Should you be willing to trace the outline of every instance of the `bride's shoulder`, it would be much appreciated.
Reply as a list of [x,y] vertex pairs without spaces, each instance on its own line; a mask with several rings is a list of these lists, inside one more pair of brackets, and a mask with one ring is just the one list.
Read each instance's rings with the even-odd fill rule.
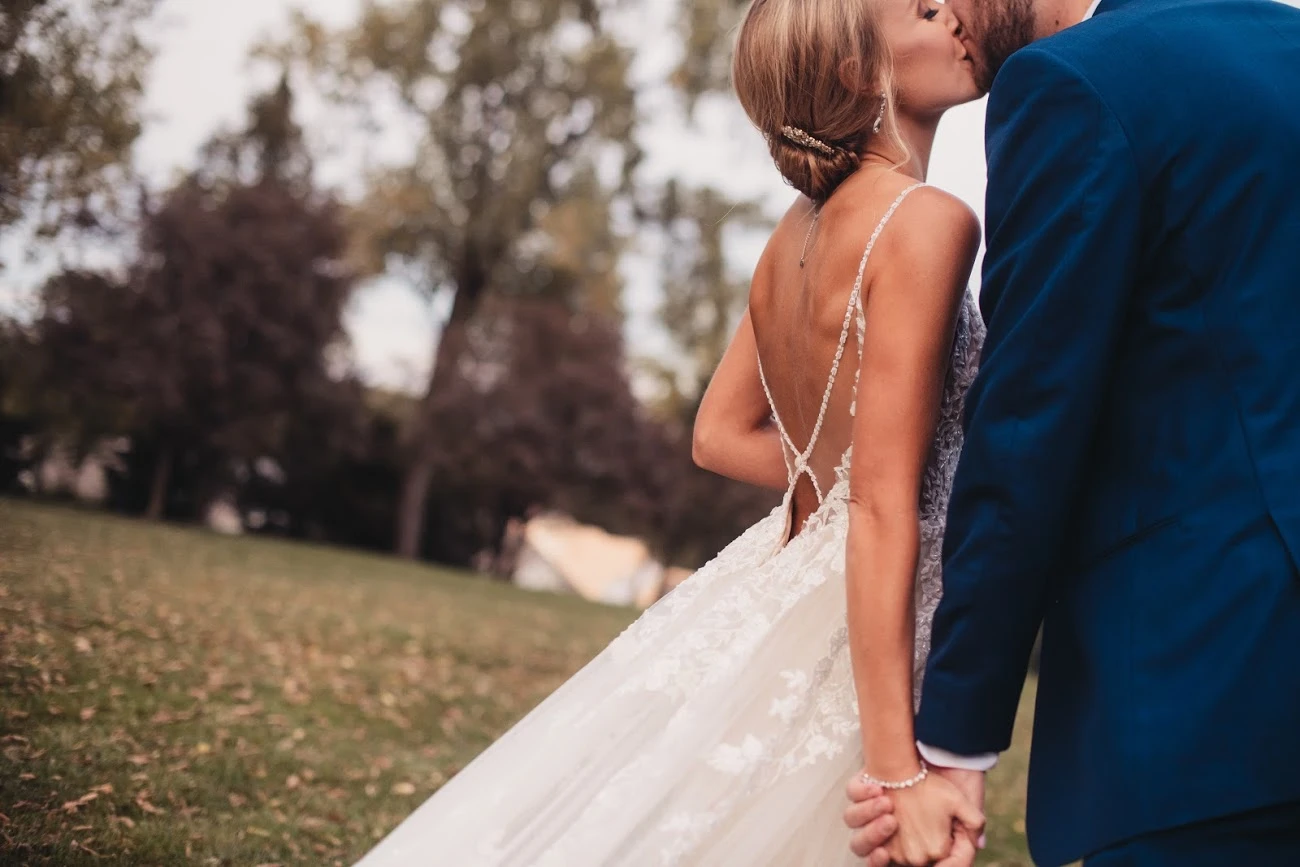
[[936,187],[925,185],[912,191],[894,214],[886,232],[882,233],[881,241],[888,247],[900,247],[913,250],[942,244],[962,249],[972,246],[978,247],[981,230],[979,219],[971,207],[960,198]]
[[[979,247],[981,231],[979,220],[972,209],[958,197],[934,187],[922,186],[912,190],[893,212],[870,255],[867,277],[874,293],[896,291],[913,302],[928,288],[933,288],[936,305],[946,306],[965,291]],[[903,177],[888,177],[891,186],[878,188],[872,196],[863,196],[861,224],[876,227],[889,208],[912,183]]]
[[892,268],[908,271],[915,269],[920,261],[928,261],[936,265],[948,264],[952,267],[969,269],[978,251],[981,237],[981,224],[973,209],[958,197],[932,186],[922,186],[912,191],[894,213],[880,237],[872,257],[877,267]]
[[[895,252],[910,253],[939,244],[964,250],[973,245],[977,250],[982,229],[975,213],[962,199],[936,187],[920,185],[906,176],[893,172],[863,172],[845,184],[844,195],[833,198],[827,205],[827,216],[840,226],[853,228],[839,234],[838,242],[845,248],[838,252],[858,258],[862,254],[860,235],[868,234],[888,215],[888,225],[879,236],[873,259],[886,258]],[[802,211],[797,204],[786,217],[797,219]],[[898,207],[891,212],[890,205],[898,202]],[[906,192],[906,200],[897,201]],[[830,214],[832,208],[839,213]]]

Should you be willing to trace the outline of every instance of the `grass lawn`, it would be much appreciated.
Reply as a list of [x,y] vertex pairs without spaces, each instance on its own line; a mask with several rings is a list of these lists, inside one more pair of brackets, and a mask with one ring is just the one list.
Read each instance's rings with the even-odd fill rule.
[[[348,865],[486,745],[597,652],[630,621],[634,613],[520,591],[461,574],[338,550],[250,539],[225,539],[197,530],[144,524],[92,513],[0,499],[0,863],[36,865]],[[988,865],[1028,865],[1023,836],[1024,744],[1001,763],[991,783]]]

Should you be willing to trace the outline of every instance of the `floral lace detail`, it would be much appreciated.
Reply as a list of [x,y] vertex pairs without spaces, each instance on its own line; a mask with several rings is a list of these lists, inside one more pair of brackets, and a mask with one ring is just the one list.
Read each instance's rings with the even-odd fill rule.
[[[789,548],[769,558],[770,544],[785,530],[780,507],[745,534],[708,566],[634,624],[609,650],[615,657],[628,662],[644,653],[723,575],[747,573],[750,579],[732,582],[686,632],[677,634],[672,643],[631,673],[617,692],[654,691],[682,702],[704,687],[728,682],[791,607],[797,605],[812,588],[834,580],[842,586],[847,520],[848,475],[853,453],[849,449],[836,472],[836,482]],[[831,634],[825,652],[811,668],[779,671],[786,691],[771,700],[768,711],[782,726],[765,739],[748,732],[740,740],[719,743],[705,760],[717,772],[753,778],[751,785],[763,786],[764,775],[792,773],[816,762],[836,758],[855,743],[859,722],[849,654],[847,628],[842,626]],[[932,618],[942,596],[942,545],[947,507],[963,440],[962,421],[965,395],[974,379],[985,331],[973,298],[967,296],[960,310],[935,441],[922,485],[920,551],[916,582],[915,698],[919,702],[921,683],[930,647]],[[805,560],[800,549],[816,547],[816,556]],[[779,563],[786,567],[775,571],[770,564]]]
[[925,664],[931,648],[931,630],[933,618],[942,597],[942,556],[947,514],[954,478],[964,441],[963,420],[966,396],[977,375],[986,329],[974,298],[968,292],[960,309],[935,440],[922,485],[920,511],[920,549],[916,585],[916,626],[914,683],[915,701],[919,703]]
[[[696,605],[699,597],[709,591],[723,571],[718,564],[727,563],[727,572],[747,568],[757,569],[770,556],[772,543],[783,530],[782,507],[777,507],[728,546],[711,562],[691,576],[688,580],[648,609],[617,638],[606,650],[614,660],[625,663],[642,654],[648,648],[658,645],[662,636],[673,627],[680,613]],[[728,608],[743,607],[750,593],[744,588],[734,588]],[[670,672],[671,662],[645,673],[647,682],[661,679]],[[735,626],[727,611],[715,611],[713,619],[728,627]]]
[[[646,612],[601,654],[431,799],[358,867],[413,867],[437,852],[441,861],[476,867],[528,864],[543,867],[640,867],[740,863],[762,867],[850,867],[846,832],[839,819],[844,782],[862,765],[859,726],[846,623],[844,584],[851,449],[845,453],[820,506],[786,542],[786,503],[755,524],[690,579]],[[947,507],[960,448],[965,395],[975,375],[985,328],[969,295],[960,310],[935,440],[923,479],[920,508],[921,548],[916,577],[916,696],[930,645],[931,620],[942,593],[941,552]]]

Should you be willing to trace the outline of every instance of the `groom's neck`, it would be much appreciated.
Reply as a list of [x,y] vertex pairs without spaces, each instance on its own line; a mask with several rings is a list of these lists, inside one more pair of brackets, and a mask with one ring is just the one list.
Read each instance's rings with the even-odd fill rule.
[[1092,0],[1038,0],[1035,7],[1036,38],[1046,38],[1081,22],[1092,4]]

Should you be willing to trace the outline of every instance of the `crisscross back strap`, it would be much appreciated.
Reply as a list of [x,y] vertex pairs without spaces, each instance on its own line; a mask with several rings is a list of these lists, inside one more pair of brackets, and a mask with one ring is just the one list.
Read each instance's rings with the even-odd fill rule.
[[[857,323],[859,360],[862,352],[862,343],[865,333],[865,317],[861,303],[862,287],[867,262],[883,230],[907,196],[925,184],[917,183],[905,189],[894,201],[879,222],[869,240],[861,260],[846,309],[842,328],[815,423],[806,447],[802,449],[797,447],[780,418],[760,360],[758,364],[760,379],[783,446],[790,454],[787,464],[789,485],[787,500],[802,476],[806,474],[812,483],[819,502],[824,501],[824,496],[816,476],[808,466],[819,439],[853,322],[856,313]],[[854,400],[849,410],[852,414],[856,409],[856,387],[861,364],[855,370]]]

